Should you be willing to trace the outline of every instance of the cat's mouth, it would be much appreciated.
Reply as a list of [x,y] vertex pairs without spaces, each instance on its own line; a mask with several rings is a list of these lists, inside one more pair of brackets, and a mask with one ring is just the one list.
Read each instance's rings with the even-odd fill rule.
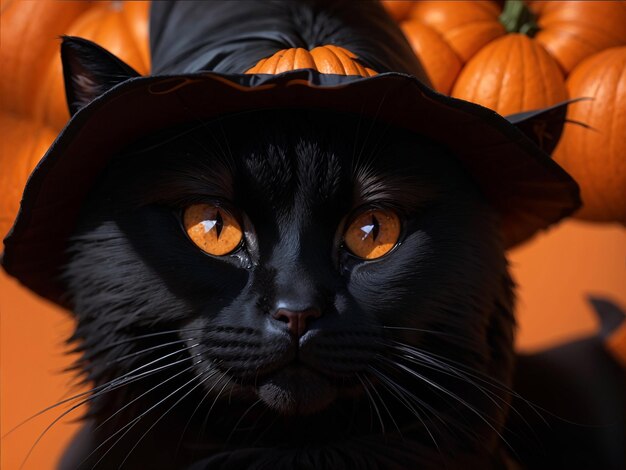
[[236,338],[224,337],[223,331],[216,331],[203,342],[206,355],[219,371],[241,392],[257,397],[270,408],[284,415],[310,415],[324,410],[339,397],[352,397],[362,392],[361,374],[367,374],[368,365],[374,360],[379,342],[372,340],[373,336],[369,331],[309,333],[298,341],[292,337],[285,335],[262,341],[252,334],[238,334]]

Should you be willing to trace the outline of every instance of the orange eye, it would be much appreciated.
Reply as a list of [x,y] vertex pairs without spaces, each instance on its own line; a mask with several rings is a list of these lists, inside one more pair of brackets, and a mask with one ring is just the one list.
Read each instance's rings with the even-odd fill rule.
[[231,252],[238,247],[242,239],[242,230],[238,222],[228,211],[221,207],[208,203],[201,203],[191,205],[185,209],[183,217],[183,222],[185,230],[192,241],[201,249],[207,253],[217,256],[225,255]]
[[350,224],[345,233],[344,240],[347,247],[354,255],[364,259],[374,259],[379,258],[386,254],[397,244],[401,230],[401,225],[398,216],[392,211],[377,209],[372,209],[359,214]]

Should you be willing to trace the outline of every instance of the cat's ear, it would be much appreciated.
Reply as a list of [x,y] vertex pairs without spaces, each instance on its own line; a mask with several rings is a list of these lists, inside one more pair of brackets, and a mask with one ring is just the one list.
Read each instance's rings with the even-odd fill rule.
[[71,116],[95,98],[119,83],[131,78],[141,76],[137,71],[103,48],[92,42],[82,38],[69,36],[62,37],[61,54],[67,102]]
[[568,106],[579,101],[591,99],[589,98],[578,98],[567,100],[546,108],[513,114],[504,117],[512,123],[544,151],[551,155],[559,141],[563,128],[566,123],[570,123],[589,128],[589,126],[584,123],[569,120],[566,118]]

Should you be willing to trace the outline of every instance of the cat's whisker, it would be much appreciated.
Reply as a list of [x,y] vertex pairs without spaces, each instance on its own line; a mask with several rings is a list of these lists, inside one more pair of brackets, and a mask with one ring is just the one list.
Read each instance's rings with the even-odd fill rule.
[[[85,358],[88,359],[95,357],[104,352],[124,344],[133,343],[148,338],[153,338],[165,335],[170,335],[178,333],[184,333],[192,331],[201,331],[206,330],[207,327],[196,327],[192,328],[185,328],[158,332],[141,335],[127,338],[110,343],[106,343],[105,347],[95,348],[86,353]],[[80,345],[80,346],[71,350],[70,353],[78,353],[84,351],[84,345]]]
[[100,423],[93,431],[96,431],[124,410],[148,394],[169,382],[179,376],[191,370],[196,366],[193,363],[192,365],[182,370],[162,381],[157,384],[133,399],[120,408],[107,418]]
[[189,390],[181,397],[169,408],[146,430],[135,443],[117,469],[121,469],[132,453],[140,443],[157,424],[170,412],[183,400],[193,392],[200,387],[217,372],[210,373],[204,378],[201,377],[210,369],[210,365],[197,377],[193,377],[192,381],[202,378],[198,383]]
[[444,375],[463,381],[472,385],[476,388],[501,411],[504,407],[494,399],[494,397],[502,401],[506,405],[508,404],[508,400],[485,388],[457,371],[451,370],[443,365],[439,364],[435,364],[425,358],[416,358],[406,354],[390,353],[396,357],[402,359],[420,366],[426,369],[435,371]]
[[[506,398],[493,391],[489,390],[473,380],[466,374],[454,367],[429,357],[425,353],[418,358],[403,354],[404,355],[393,354],[399,357],[422,367],[442,373],[448,376],[456,378],[470,384],[476,388],[492,402],[498,409],[502,410],[506,407],[516,414],[520,419],[532,433],[536,441],[540,444],[540,440],[535,430],[522,413]],[[493,386],[494,385],[483,379],[482,381]],[[499,400],[504,404],[501,405],[495,400]],[[505,393],[512,395],[512,394],[505,390]],[[494,387],[500,389],[500,387]]]
[[228,436],[225,442],[226,446],[227,445],[229,444],[232,437],[236,431],[238,427],[243,421],[247,415],[256,405],[260,404],[263,400],[259,398],[249,406],[239,419],[235,424],[232,430]]
[[441,392],[455,400],[467,408],[492,430],[507,446],[511,451],[515,452],[513,448],[500,431],[496,429],[486,416],[461,397],[442,386],[431,379],[402,364],[395,362],[391,362],[395,367],[404,371],[435,389]]
[[356,158],[357,144],[359,141],[359,135],[362,121],[363,117],[363,106],[360,114],[355,131],[354,142],[351,160],[350,159],[351,165],[351,170],[354,175],[356,169],[360,167],[358,159]]
[[148,146],[143,146],[137,150],[129,151],[120,154],[119,157],[130,157],[138,155],[152,151],[162,146],[175,141],[182,137],[191,133],[197,130],[203,126],[203,124],[202,124],[186,129],[172,136],[168,136],[164,138],[152,145]]
[[[224,390],[229,383],[229,379],[226,379],[224,384],[216,396],[205,416],[202,424],[200,430],[200,434],[204,433],[206,429],[208,423],[208,419],[212,411]],[[211,387],[209,391],[211,391],[219,384],[222,379],[226,378],[227,374],[231,370],[230,367],[227,371],[223,372],[213,385]]]
[[368,141],[376,125],[378,116],[383,108],[384,103],[388,96],[390,90],[386,90],[384,94],[379,101],[378,106],[374,114],[374,118],[370,122],[370,126],[363,140],[363,143],[356,159],[358,166],[353,162],[353,168],[365,167],[364,168],[369,166],[367,159],[361,160],[365,149],[368,148],[375,149],[369,152],[369,160],[372,160],[377,156],[375,151],[379,143],[387,130],[391,127],[391,123],[387,123],[384,130],[374,146],[368,146]]
[[112,391],[146,376],[157,372],[162,369],[170,367],[186,360],[187,358],[140,374],[136,376],[131,375],[171,356],[186,351],[198,345],[187,347],[156,359],[135,369],[115,378],[110,381],[92,388],[92,389],[73,395],[43,409],[19,423],[12,428],[3,435],[2,439],[7,437],[19,428],[25,424],[47,412],[64,404],[68,403],[85,396],[90,395],[90,397],[69,410],[70,411],[82,405],[107,392]]
[[[104,440],[87,455],[78,465],[79,468],[88,461],[90,457],[94,454],[107,443],[120,433],[122,433],[120,437],[109,447],[93,466],[92,469],[98,466],[98,465],[125,435],[145,416],[165,401],[174,395],[198,378],[194,376],[194,377],[175,390],[140,414],[140,415],[134,418],[116,431]],[[203,361],[201,359],[192,365],[195,366]]]
[[[147,353],[170,346],[187,343],[196,339],[194,338],[185,338],[180,340],[170,342],[157,345],[138,351],[121,356],[104,363],[105,366],[110,366]],[[90,364],[82,367],[83,372],[87,375],[92,370],[92,365]],[[200,343],[197,343],[189,347],[177,350],[174,354],[188,350],[193,347],[195,347]],[[83,383],[89,382],[89,379],[84,379]],[[147,365],[145,364],[140,367],[144,367]]]
[[[452,424],[457,432],[461,432],[465,434],[469,440],[475,442],[484,447],[484,443],[480,440],[481,436],[474,429],[471,423],[466,422],[464,423],[450,415],[446,415],[447,422],[442,419],[434,408],[418,398],[416,395],[399,385],[409,399],[415,400],[416,404],[419,404],[432,413],[445,427],[448,431],[453,432],[450,424]],[[386,366],[391,370],[392,367],[396,365],[395,362],[389,360],[389,358],[381,357],[380,360],[381,365]],[[440,432],[440,437],[444,437],[446,436]],[[434,426],[436,424],[431,421]],[[394,383],[392,379],[388,377]]]
[[404,438],[401,431],[393,415],[375,386],[371,381],[367,375],[362,376],[366,382],[367,381],[373,392],[378,398],[381,404],[389,416],[401,439],[405,439]]
[[[373,432],[374,426],[374,411],[372,407],[371,401],[368,396],[368,398],[367,403],[369,408],[370,414],[370,433]],[[360,380],[360,373],[355,373],[356,377]]]
[[[88,403],[100,396],[110,392],[122,386],[127,385],[141,379],[154,374],[166,368],[171,367],[189,359],[190,358],[186,358],[179,361],[165,365],[149,371],[145,371],[137,376],[130,377],[126,374],[120,379],[122,383],[116,383],[116,379],[106,384],[107,387],[100,390],[92,395],[92,391],[84,392],[79,395],[80,397],[90,393],[89,397],[72,406],[67,410],[62,413],[49,424],[39,435],[24,458],[19,468],[22,469],[37,445],[52,427],[71,412]],[[76,398],[72,397],[45,410],[32,417],[28,418],[24,423],[43,413],[48,410]],[[178,354],[180,351],[176,351]]]
[[467,343],[470,339],[468,337],[452,333],[441,331],[425,329],[408,327],[392,326],[387,325],[383,325],[382,328],[389,330],[410,331],[435,335],[445,337],[447,337]]
[[538,410],[540,409],[545,412],[550,413],[550,412],[533,403],[525,398],[508,386],[500,381],[476,369],[448,358],[444,357],[432,352],[423,350],[394,340],[397,346],[391,346],[422,358],[426,358],[434,364],[436,363],[456,371],[461,374],[464,374],[487,385],[511,395],[526,404],[542,421],[546,426],[550,427],[549,423]]
[[[389,390],[397,393],[398,398],[402,397],[403,404],[409,405],[409,410],[414,412],[418,418],[421,416],[413,407],[408,400],[412,400],[419,408],[428,411],[435,417],[445,426],[447,426],[447,424],[439,415],[435,409],[423,400],[419,398],[413,393],[395,381],[390,377],[374,367],[370,365],[369,369],[371,373],[389,387]],[[381,356],[378,361],[385,365],[382,359],[387,359]]]
[[[261,433],[258,433],[256,438],[249,446],[254,447],[269,431],[276,423],[280,416],[279,414],[275,414],[274,418],[270,422]],[[269,408],[266,407],[252,427],[248,435],[254,431],[258,423],[268,410]]]
[[[435,409],[422,400],[421,400],[414,394],[405,388],[403,388],[406,394],[411,397],[427,409],[442,422],[443,425],[450,429],[447,422],[442,420]],[[451,417],[447,418],[452,421],[457,429],[461,430],[468,433],[472,430],[466,426],[466,425]],[[396,362],[386,357],[382,356],[378,358],[382,365],[387,365],[392,366],[396,365]],[[440,372],[439,370],[432,368],[428,369],[433,370]],[[401,387],[400,385],[397,386]]]
[[181,436],[179,440],[176,448],[175,455],[177,455],[180,450],[183,440],[189,426],[195,415],[210,394],[214,387],[210,387],[206,392],[200,400],[192,412],[182,431]]
[[[265,406],[253,424],[251,425],[245,438],[245,441],[248,442],[250,441],[250,435],[256,430],[258,425],[261,421],[270,408]],[[276,417],[269,426],[262,433],[258,434],[255,440],[252,445],[259,441],[264,434],[272,427],[276,420],[277,416]]]
[[385,435],[385,426],[379,409],[371,394],[367,385],[363,379],[360,374],[357,373],[356,376],[361,383],[363,388],[367,395],[371,404],[372,404],[380,423],[381,427],[381,432]]
[[[380,380],[382,385],[406,407],[420,422],[423,425],[435,446],[440,455],[443,457],[440,447],[437,441],[419,412],[415,409],[407,399],[407,397],[414,400],[418,406],[424,402],[409,392],[403,387],[396,383],[390,378],[374,367],[370,366],[369,370],[374,376]],[[431,409],[431,413],[436,417],[447,427],[447,423],[440,418],[436,412]]]
[[143,354],[170,346],[188,342],[193,341],[197,338],[187,338],[179,340],[165,343],[157,345],[135,352],[124,355],[117,358],[109,361],[104,364],[106,365],[110,365],[118,363],[131,358],[136,357]]
[[480,371],[465,364],[437,354],[433,352],[418,348],[414,346],[394,340],[391,346],[395,348],[415,355],[419,357],[423,357],[427,356],[430,359],[462,372],[470,374],[477,374],[472,376],[485,382],[493,386],[497,386],[508,392],[515,393],[512,389],[505,384],[481,371]]

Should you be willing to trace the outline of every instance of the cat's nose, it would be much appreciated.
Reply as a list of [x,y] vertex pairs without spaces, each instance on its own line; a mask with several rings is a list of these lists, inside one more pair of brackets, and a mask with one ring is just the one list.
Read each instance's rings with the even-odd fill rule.
[[276,320],[287,323],[287,327],[291,335],[297,338],[302,337],[307,330],[311,320],[321,317],[321,311],[316,308],[309,308],[305,310],[296,311],[280,308],[272,315]]

